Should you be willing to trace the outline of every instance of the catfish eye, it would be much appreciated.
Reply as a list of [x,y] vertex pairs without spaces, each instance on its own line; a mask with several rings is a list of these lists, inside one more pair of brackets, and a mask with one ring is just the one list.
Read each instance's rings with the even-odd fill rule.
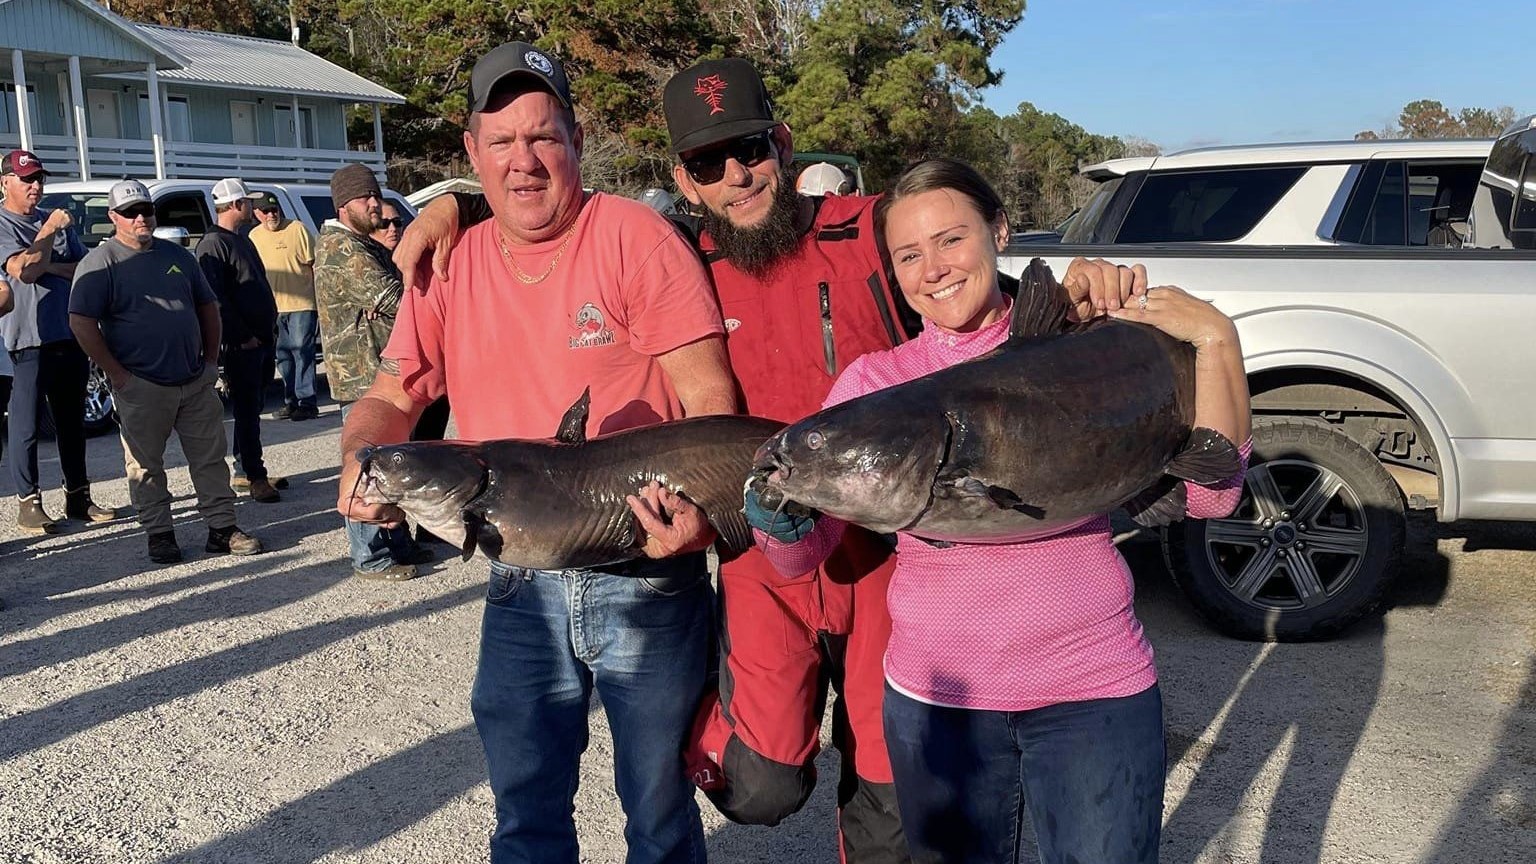
[[817,450],[823,447],[825,443],[825,436],[819,431],[813,430],[807,433],[805,440],[806,446],[812,450]]
[[391,463],[397,467],[403,464],[404,458],[402,453],[397,452],[391,456]]

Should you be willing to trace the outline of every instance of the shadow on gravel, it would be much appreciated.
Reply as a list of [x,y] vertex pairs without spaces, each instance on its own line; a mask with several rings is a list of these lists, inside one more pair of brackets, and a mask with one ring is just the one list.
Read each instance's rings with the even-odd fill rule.
[[1526,677],[1503,732],[1486,767],[1462,798],[1454,815],[1439,829],[1433,851],[1423,860],[1435,862],[1486,862],[1490,864],[1524,864],[1536,858],[1536,665],[1536,653],[1525,658]]
[[[127,715],[273,668],[369,630],[439,612],[481,599],[485,586],[474,584],[453,592],[373,614],[353,615],[283,632],[180,663],[0,720],[0,761],[11,759]],[[277,574],[296,583],[317,582],[323,587],[335,580],[336,568],[331,562],[303,567]]]
[[[482,751],[472,723],[431,738],[409,749],[379,761],[277,809],[247,829],[162,860],[158,864],[188,864],[213,861],[246,861],[267,864],[307,864],[335,852],[354,852],[366,848],[427,817],[453,799],[484,781],[485,770]],[[488,831],[493,814],[487,811],[485,821]]]
[[[1308,864],[1323,861],[1322,840],[1342,778],[1379,698],[1384,668],[1383,646],[1386,624],[1380,613],[1367,617],[1334,641],[1308,644],[1268,644],[1229,639],[1205,623],[1168,577],[1156,542],[1131,542],[1119,546],[1136,576],[1136,608],[1154,647],[1164,695],[1170,787],[1188,786],[1183,797],[1166,805],[1162,843],[1163,860],[1192,861],[1204,854],[1215,860]],[[1449,562],[1436,548],[1436,536],[1412,518],[1402,561],[1402,574],[1383,607],[1438,605],[1449,581]],[[1229,834],[1239,827],[1263,834],[1261,850],[1257,858],[1226,846]],[[1278,785],[1270,801],[1251,793],[1259,785]],[[1262,779],[1278,775],[1278,784]]]

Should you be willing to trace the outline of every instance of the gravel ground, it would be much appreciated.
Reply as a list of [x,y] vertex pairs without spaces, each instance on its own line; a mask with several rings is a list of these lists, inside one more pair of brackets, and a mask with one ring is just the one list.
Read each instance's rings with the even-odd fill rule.
[[[8,475],[0,486],[0,773],[0,862],[22,864],[245,862],[483,862],[493,807],[468,706],[486,564],[452,558],[411,584],[383,585],[351,580],[335,502],[337,412],[329,404],[316,422],[264,422],[270,467],[293,482],[278,505],[240,502],[240,524],[269,545],[260,558],[236,559],[205,556],[186,471],[173,444],[171,480],[185,564],[151,570],[141,534],[127,520],[39,540],[17,536]],[[1138,578],[1138,607],[1158,654],[1171,752],[1162,860],[1175,862],[1531,862],[1536,855],[1536,527],[1485,523],[1444,526],[1415,517],[1403,580],[1386,615],[1327,645],[1264,646],[1224,639],[1200,624],[1161,571],[1155,545],[1136,535],[1121,544]],[[831,784],[824,781],[805,810],[774,830],[726,824],[701,797],[712,860],[834,862]],[[623,822],[611,781],[611,743],[597,707],[576,811],[586,861],[621,862]],[[112,436],[89,443],[98,502],[127,505],[120,446]],[[57,461],[44,445],[44,485],[58,486]],[[822,755],[823,778],[835,776],[834,755]],[[63,495],[50,491],[45,502],[58,513]]]

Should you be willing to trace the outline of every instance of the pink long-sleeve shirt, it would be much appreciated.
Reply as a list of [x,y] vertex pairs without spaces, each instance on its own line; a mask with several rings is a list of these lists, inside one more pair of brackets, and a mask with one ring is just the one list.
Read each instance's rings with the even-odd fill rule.
[[[897,538],[897,564],[887,595],[893,630],[884,659],[885,678],[896,690],[923,702],[960,708],[1008,711],[1028,710],[1058,703],[1133,695],[1157,682],[1152,649],[1133,610],[1134,585],[1129,568],[1112,541],[1107,513],[1050,538],[1008,545],[965,545],[937,548],[902,532]],[[1007,315],[1000,321],[970,333],[954,333],[930,324],[918,338],[888,351],[867,354],[849,366],[828,393],[826,407],[905,382],[985,353],[1007,339]],[[810,535],[795,544],[782,544],[757,531],[757,542],[778,571],[792,575],[808,571],[831,553],[846,524],[824,515]],[[1239,501],[1243,472],[1213,488],[1188,483],[1187,513],[1196,519],[1227,516]],[[1243,442],[1242,463],[1245,469],[1252,442]]]

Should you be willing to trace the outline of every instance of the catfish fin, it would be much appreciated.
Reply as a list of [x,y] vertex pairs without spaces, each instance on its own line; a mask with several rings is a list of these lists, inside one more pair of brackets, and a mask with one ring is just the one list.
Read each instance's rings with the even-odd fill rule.
[[1040,258],[1034,258],[1022,274],[1018,296],[1015,300],[1010,320],[1009,339],[1031,338],[1060,332],[1070,309],[1069,296],[1066,290],[1054,277],[1048,265]]
[[585,430],[590,411],[590,385],[584,389],[582,394],[568,409],[563,416],[559,427],[555,435],[556,440],[570,444],[580,444],[586,441]]
[[1013,491],[1004,487],[987,484],[961,472],[953,475],[941,474],[935,491],[946,497],[952,497],[952,493],[986,498],[1000,509],[1010,509],[1038,519],[1044,518],[1045,514],[1043,509],[1026,503]]
[[476,547],[480,527],[485,520],[476,513],[467,509],[460,512],[461,517],[465,531],[465,538],[461,550],[461,562],[470,560]]
[[1184,447],[1164,469],[1167,474],[1202,485],[1212,485],[1236,476],[1241,464],[1239,450],[1227,437],[1216,431],[1205,427],[1197,427],[1191,431]]
[[1155,483],[1126,502],[1123,506],[1136,524],[1143,527],[1154,527],[1166,525],[1184,518],[1187,504],[1187,491],[1182,481],[1165,475]]

